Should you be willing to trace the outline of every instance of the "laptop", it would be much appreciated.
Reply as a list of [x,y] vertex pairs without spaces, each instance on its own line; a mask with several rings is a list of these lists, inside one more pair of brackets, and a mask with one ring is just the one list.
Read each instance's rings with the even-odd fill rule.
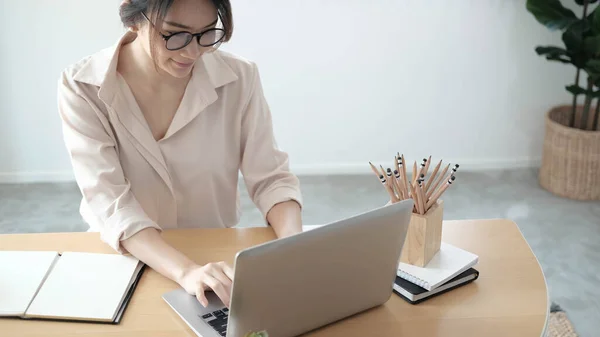
[[266,331],[269,336],[283,337],[300,335],[383,304],[391,297],[395,278],[413,207],[412,198],[378,208],[291,236],[274,240],[239,251],[235,256],[233,281],[230,308],[226,308],[215,293],[211,291],[204,292],[210,304],[205,309],[194,296],[180,288],[162,295],[166,302],[198,336],[209,337],[227,336],[242,337],[251,332]]

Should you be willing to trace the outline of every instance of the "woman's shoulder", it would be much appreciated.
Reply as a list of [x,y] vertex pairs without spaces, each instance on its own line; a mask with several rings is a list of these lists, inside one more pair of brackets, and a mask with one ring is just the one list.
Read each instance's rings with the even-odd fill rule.
[[109,47],[84,56],[67,65],[60,73],[61,80],[71,82],[76,80],[76,82],[91,84],[99,86],[107,71],[114,55],[114,47]]
[[256,80],[258,72],[258,67],[256,62],[238,54],[220,49],[206,56],[205,61],[208,64],[212,71],[220,73],[220,75],[227,73],[234,74],[237,79],[247,83],[252,83]]
[[220,58],[235,70],[242,71],[247,71],[251,69],[256,66],[255,62],[241,55],[225,50],[220,49],[212,54]]

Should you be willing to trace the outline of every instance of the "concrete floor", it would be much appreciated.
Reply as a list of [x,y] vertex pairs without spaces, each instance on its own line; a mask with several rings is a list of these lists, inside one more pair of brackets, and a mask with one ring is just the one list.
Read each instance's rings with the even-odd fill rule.
[[[547,278],[551,300],[565,309],[580,336],[596,336],[600,330],[600,237],[600,202],[583,202],[564,199],[553,195],[538,187],[536,170],[521,169],[478,173],[462,171],[457,177],[456,183],[445,193],[445,219],[508,218],[516,222],[538,258]],[[76,186],[72,183],[60,184],[0,185],[0,233],[83,231],[87,229],[81,220],[78,211],[80,196]],[[308,225],[324,223],[370,209],[387,202],[385,193],[374,176],[346,176],[300,177],[305,200],[304,223]],[[261,224],[260,215],[249,200],[242,185],[242,206],[244,211],[241,226]]]

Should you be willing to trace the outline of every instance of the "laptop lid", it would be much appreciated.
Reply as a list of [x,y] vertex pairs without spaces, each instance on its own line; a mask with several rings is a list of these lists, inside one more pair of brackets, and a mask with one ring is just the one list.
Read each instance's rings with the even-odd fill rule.
[[298,335],[384,303],[390,298],[413,206],[413,200],[405,200],[331,223],[321,227],[289,237],[272,241],[240,251],[236,256],[234,267],[235,272],[227,336],[243,336],[248,332],[266,330],[270,336],[286,337]]

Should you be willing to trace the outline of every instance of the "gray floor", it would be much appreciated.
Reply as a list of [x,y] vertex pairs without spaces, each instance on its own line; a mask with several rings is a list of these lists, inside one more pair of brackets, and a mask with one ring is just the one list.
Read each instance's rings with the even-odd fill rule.
[[[447,191],[445,197],[445,219],[508,218],[516,221],[541,263],[547,278],[551,299],[566,310],[580,336],[596,336],[600,330],[600,215],[600,202],[582,202],[563,199],[550,194],[539,187],[535,170],[524,169],[481,173],[461,172],[452,188]],[[0,185],[0,233],[81,231],[86,229],[78,214],[79,193],[75,184]],[[386,202],[386,195],[373,175],[361,176],[301,177],[303,192],[305,200],[304,224],[321,224],[378,206]],[[241,225],[261,224],[260,216],[244,193],[242,203],[244,211]]]

